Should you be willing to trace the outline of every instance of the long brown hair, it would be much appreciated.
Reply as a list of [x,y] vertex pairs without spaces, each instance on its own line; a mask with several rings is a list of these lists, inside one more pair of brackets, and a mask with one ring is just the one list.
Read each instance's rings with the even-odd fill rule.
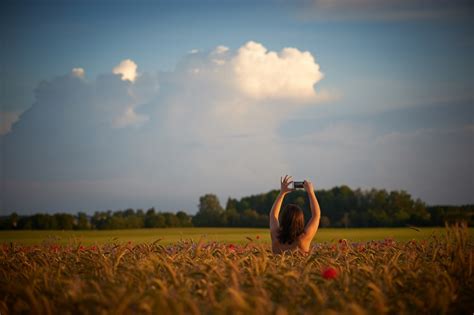
[[288,204],[283,210],[281,214],[280,222],[280,229],[278,235],[278,239],[281,243],[285,243],[292,244],[304,231],[304,214],[301,208],[294,204]]

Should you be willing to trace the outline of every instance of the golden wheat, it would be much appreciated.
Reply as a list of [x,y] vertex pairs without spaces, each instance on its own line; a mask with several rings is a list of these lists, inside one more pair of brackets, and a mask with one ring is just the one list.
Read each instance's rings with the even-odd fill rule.
[[465,226],[447,227],[446,237],[432,237],[425,241],[396,242],[390,239],[357,244],[342,240],[334,243],[316,244],[309,255],[294,253],[273,256],[268,245],[251,240],[244,246],[228,244],[185,241],[169,246],[162,246],[158,242],[147,244],[111,244],[87,247],[79,245],[61,246],[53,244],[44,244],[40,246],[22,246],[14,244],[4,244],[0,251],[0,311],[1,315],[23,313],[46,314],[300,314],[332,314],[336,313],[353,314],[470,314],[474,311],[473,242],[469,237]]

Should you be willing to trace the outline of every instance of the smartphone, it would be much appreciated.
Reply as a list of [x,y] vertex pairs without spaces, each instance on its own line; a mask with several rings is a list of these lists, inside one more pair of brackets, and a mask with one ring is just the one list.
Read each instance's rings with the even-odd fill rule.
[[294,181],[293,184],[293,188],[296,189],[300,188],[304,188],[304,181]]

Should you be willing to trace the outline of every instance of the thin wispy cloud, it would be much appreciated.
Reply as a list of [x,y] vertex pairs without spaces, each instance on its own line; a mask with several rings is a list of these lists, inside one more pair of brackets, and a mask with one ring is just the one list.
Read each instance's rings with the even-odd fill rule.
[[331,21],[409,21],[428,21],[444,19],[468,18],[474,7],[470,1],[462,0],[443,1],[431,0],[427,1],[421,0],[311,0],[313,1],[303,1],[299,15],[302,19],[313,19]]

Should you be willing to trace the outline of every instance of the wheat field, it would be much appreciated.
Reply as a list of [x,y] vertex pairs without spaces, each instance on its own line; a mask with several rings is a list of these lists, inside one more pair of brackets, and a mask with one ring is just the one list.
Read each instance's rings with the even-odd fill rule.
[[[203,238],[207,241],[212,242],[230,243],[242,245],[248,243],[248,237],[261,242],[271,243],[269,228],[251,228],[205,227],[188,227],[184,228],[159,228],[104,230],[0,230],[0,244],[14,242],[19,244],[30,245],[49,243],[55,243],[61,245],[67,245],[71,243],[78,243],[89,246],[94,245],[103,245],[109,243],[126,243],[130,241],[134,243],[151,243],[159,239],[159,244],[166,245],[174,244],[184,240],[192,240],[196,242]],[[441,236],[446,230],[442,227],[421,227],[417,228],[403,227],[377,228],[320,228],[312,243],[321,243],[337,241],[342,238],[357,242],[376,240],[381,240],[389,238],[399,241],[419,240],[426,239],[434,235]],[[474,227],[469,227],[468,232],[470,236],[474,238]]]
[[474,288],[473,265],[474,242],[465,225],[448,226],[443,236],[435,235],[426,240],[402,242],[391,239],[356,243],[341,239],[334,242],[315,244],[308,256],[296,252],[273,256],[269,244],[250,238],[246,244],[183,240],[173,244],[163,245],[158,241],[153,243],[112,243],[87,246],[79,244],[68,245],[49,243],[34,245],[3,244],[0,250],[0,314],[257,314],[471,314],[474,310]]

